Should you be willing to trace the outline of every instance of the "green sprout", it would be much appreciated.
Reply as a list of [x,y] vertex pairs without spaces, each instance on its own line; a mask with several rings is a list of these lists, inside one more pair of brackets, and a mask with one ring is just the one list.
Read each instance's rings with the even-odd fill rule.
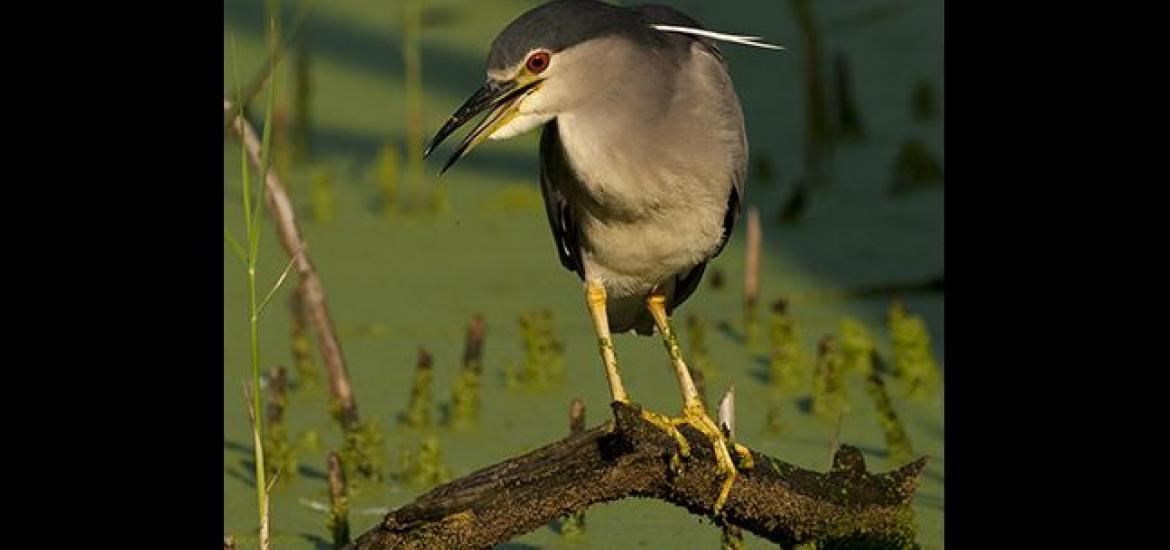
[[546,309],[524,312],[519,318],[525,353],[523,362],[518,369],[514,363],[508,363],[505,374],[509,387],[545,387],[550,384],[562,381],[564,377],[564,354],[562,342],[555,337],[552,312]]
[[475,424],[478,420],[480,401],[480,376],[483,370],[482,358],[487,325],[482,314],[475,314],[469,323],[466,335],[462,365],[451,390],[451,400],[447,413],[446,424],[457,429],[465,429]]
[[319,381],[319,373],[314,363],[311,342],[308,329],[308,323],[302,289],[298,286],[289,294],[290,326],[290,336],[294,368],[297,375],[297,383],[294,387],[298,389],[316,387]]
[[433,359],[430,353],[420,347],[418,354],[418,358],[412,384],[408,407],[406,412],[399,417],[400,424],[414,428],[425,428],[431,425],[432,392],[433,380]]
[[840,325],[841,337],[841,346],[844,357],[844,367],[846,371],[859,373],[863,376],[869,375],[873,370],[873,363],[872,359],[875,348],[874,339],[863,324],[852,318],[845,318]]
[[848,410],[847,398],[842,378],[842,372],[844,364],[844,356],[836,339],[830,335],[826,335],[820,342],[813,383],[813,412],[822,418],[835,419]]
[[298,467],[295,449],[290,440],[284,414],[288,405],[288,397],[287,393],[288,383],[287,371],[283,366],[273,369],[267,377],[269,396],[267,411],[267,424],[264,436],[264,445],[266,462],[265,466],[267,474],[276,480],[279,473],[279,485],[284,486],[295,477]]
[[428,434],[422,441],[418,450],[403,449],[400,455],[400,467],[399,480],[424,487],[428,487],[447,482],[451,479],[451,471],[442,463],[442,455],[439,440],[434,434]]
[[936,394],[940,383],[940,374],[932,353],[929,333],[924,320],[919,316],[910,314],[903,303],[897,301],[890,309],[888,317],[888,327],[893,347],[894,374],[906,387],[906,396],[916,400],[925,400]]
[[805,376],[804,359],[801,344],[800,332],[795,318],[789,311],[788,302],[784,299],[779,299],[773,304],[769,330],[770,357],[769,368],[769,381],[773,388],[783,391],[791,391],[804,385]]
[[[367,417],[354,422],[353,426],[344,432],[344,439],[340,455],[350,489],[358,490],[367,482],[381,482],[385,477],[385,454],[384,437],[376,419]],[[340,415],[340,407],[334,406],[335,411]]]
[[894,411],[893,407],[880,374],[873,371],[867,378],[867,390],[874,402],[878,421],[882,429],[888,452],[888,461],[895,466],[899,466],[908,462],[913,459],[913,450],[908,436]]
[[458,429],[465,429],[473,425],[478,421],[480,382],[479,373],[469,369],[462,369],[457,376],[452,388],[449,425]]
[[769,399],[765,415],[765,419],[763,433],[770,435],[778,435],[786,431],[787,427],[784,421],[784,411],[785,403],[781,396],[780,392],[773,390]]

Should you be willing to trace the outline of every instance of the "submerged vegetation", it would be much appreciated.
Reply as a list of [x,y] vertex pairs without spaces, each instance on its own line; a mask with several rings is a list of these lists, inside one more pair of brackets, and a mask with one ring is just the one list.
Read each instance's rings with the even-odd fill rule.
[[475,425],[479,420],[481,384],[481,374],[483,370],[483,354],[486,326],[483,315],[476,314],[469,323],[466,335],[462,364],[451,390],[451,400],[447,410],[446,425],[456,429],[465,429]]
[[846,318],[841,321],[840,331],[841,346],[844,358],[844,367],[847,371],[865,376],[873,371],[873,356],[875,352],[875,342],[864,324],[852,318]]
[[897,301],[890,309],[888,317],[888,328],[893,348],[893,364],[895,376],[902,382],[908,397],[920,401],[935,396],[941,381],[937,365],[934,359],[928,330],[925,321],[919,316],[909,313],[903,303]]
[[371,416],[360,420],[344,432],[344,441],[340,454],[349,486],[352,490],[359,490],[368,482],[378,483],[386,478],[386,453],[383,433],[377,420]]
[[422,440],[417,449],[403,448],[400,454],[398,480],[423,487],[431,487],[449,481],[451,477],[451,471],[443,462],[439,439],[434,434],[428,434]]
[[540,388],[563,381],[564,377],[564,349],[562,341],[555,334],[553,313],[545,308],[528,311],[520,315],[519,321],[524,349],[524,359],[518,368],[510,361],[505,371],[505,377],[508,387],[515,388],[527,387],[532,388]]
[[874,403],[878,421],[882,429],[888,453],[888,460],[892,466],[899,466],[908,462],[914,458],[913,450],[909,438],[895,412],[890,398],[885,389],[884,381],[878,372],[872,372],[866,379],[868,392]]
[[269,478],[276,479],[279,474],[280,485],[286,485],[296,476],[298,469],[296,454],[289,436],[284,414],[288,404],[288,381],[287,370],[283,367],[273,368],[267,377],[268,394],[267,415],[267,424],[264,436],[264,445],[266,462],[265,467]]
[[312,345],[308,330],[308,323],[302,290],[299,285],[289,293],[290,337],[294,369],[297,376],[296,381],[293,387],[298,390],[317,387],[319,383],[319,373],[312,355]]
[[433,357],[427,350],[420,348],[418,352],[418,358],[411,387],[407,410],[399,419],[400,423],[411,428],[427,428],[431,426],[432,391],[433,381]]
[[844,358],[837,339],[832,336],[825,336],[819,343],[819,350],[814,373],[812,398],[813,402],[812,409],[814,413],[826,419],[835,419],[848,410],[848,404],[845,385],[843,380]]
[[801,337],[795,318],[790,314],[787,300],[779,299],[772,304],[769,331],[770,360],[768,381],[772,387],[781,391],[790,391],[802,386],[806,379],[806,371],[801,344]]

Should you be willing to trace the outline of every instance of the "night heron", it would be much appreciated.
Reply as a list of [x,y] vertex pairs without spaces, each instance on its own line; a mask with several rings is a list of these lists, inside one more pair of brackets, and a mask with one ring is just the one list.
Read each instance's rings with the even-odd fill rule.
[[645,410],[644,417],[675,437],[684,456],[690,451],[677,426],[689,424],[711,440],[719,468],[726,476],[714,508],[718,514],[738,473],[730,453],[739,453],[750,465],[750,454],[741,446],[732,446],[706,411],[685,364],[668,317],[696,290],[708,262],[721,252],[730,236],[744,196],[747,144],[742,111],[716,40],[773,48],[754,38],[707,31],[686,15],[665,6],[618,7],[593,0],[559,0],[534,8],[511,23],[495,40],[487,60],[487,82],[464,103],[436,135],[426,154],[462,125],[482,112],[489,112],[462,142],[443,168],[444,172],[485,139],[506,139],[543,125],[540,148],[541,188],[559,260],[582,279],[613,400],[628,403],[610,333],[661,334],[683,396],[682,414],[675,419]]

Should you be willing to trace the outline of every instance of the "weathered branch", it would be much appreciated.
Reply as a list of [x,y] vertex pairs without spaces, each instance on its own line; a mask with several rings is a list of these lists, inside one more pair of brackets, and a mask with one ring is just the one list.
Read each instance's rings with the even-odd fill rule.
[[[615,419],[517,458],[513,458],[439,487],[396,510],[348,547],[354,550],[433,548],[489,548],[593,504],[631,497],[657,498],[685,508],[694,514],[712,517],[712,509],[722,478],[716,468],[710,444],[700,433],[686,426],[680,429],[691,445],[691,457],[682,461],[681,471],[671,468],[671,457],[678,445],[665,433],[643,419],[637,406],[613,403]],[[722,521],[786,546],[817,539],[823,548],[909,548],[913,543],[914,530],[911,500],[926,462],[925,457],[886,474],[868,473],[859,450],[843,445],[835,455],[833,467],[827,474],[808,471],[753,451],[754,467],[740,473],[725,505]]]
[[[290,198],[275,170],[268,169],[265,184],[267,203],[272,214],[282,246],[294,261],[300,280],[298,291],[302,292],[304,301],[308,309],[310,319],[318,336],[319,346],[329,376],[330,390],[340,409],[342,423],[347,429],[357,422],[358,415],[341,347],[329,313],[323,286],[307,251],[308,246],[301,234],[296,222],[295,212]],[[235,134],[244,142],[252,165],[260,172],[262,164],[261,144],[254,129],[241,117],[237,116],[230,124]],[[224,115],[234,114],[233,103],[224,97]]]

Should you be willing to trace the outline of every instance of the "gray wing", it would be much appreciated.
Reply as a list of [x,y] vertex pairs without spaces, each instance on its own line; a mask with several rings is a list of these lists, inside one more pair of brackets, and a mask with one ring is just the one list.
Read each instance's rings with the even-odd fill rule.
[[723,236],[718,248],[712,253],[711,258],[717,257],[723,250],[730,238],[737,220],[742,208],[742,199],[744,191],[744,184],[746,177],[746,166],[747,158],[746,137],[745,135],[742,162],[736,162],[736,169],[730,174],[733,186],[728,201],[723,223]]
[[[733,164],[735,168],[729,176],[733,187],[729,197],[723,225],[723,238],[709,259],[719,255],[730,238],[741,209],[746,177],[747,151],[747,140],[738,99],[732,86],[726,61],[715,40],[693,35],[674,33],[664,33],[673,39],[701,45],[703,52],[709,54],[718,61],[716,70],[722,71],[722,79],[726,84],[725,93],[728,101],[733,103],[734,108],[730,109],[738,119],[736,122],[741,130],[741,147],[739,153],[740,158],[734,159]],[[647,24],[660,24],[684,26],[703,29],[703,25],[689,16],[669,6],[649,4],[627,8]],[[681,277],[679,283],[679,288],[684,289],[692,285],[697,285],[702,273],[701,269],[697,269],[693,272]],[[693,288],[684,294],[689,296]]]
[[567,269],[574,272],[583,280],[584,274],[579,245],[578,230],[573,221],[571,209],[556,181],[564,185],[575,177],[567,163],[560,142],[556,119],[542,127],[540,150],[540,184],[549,223],[560,262]]
[[[709,70],[722,71],[721,80],[727,84],[723,92],[730,103],[729,108],[741,131],[741,144],[732,163],[734,168],[728,176],[732,184],[723,221],[723,235],[719,245],[712,253],[708,260],[715,258],[721,253],[730,239],[741,210],[744,191],[748,150],[741,109],[731,81],[726,60],[715,41],[698,36],[675,33],[665,33],[673,39],[698,44],[702,47],[701,52],[711,55],[718,63]],[[648,24],[665,24],[704,28],[698,21],[668,6],[656,5],[644,5],[628,8]],[[670,311],[680,305],[694,293],[701,281],[707,265],[705,261],[677,277],[674,295],[669,306]]]
[[728,153],[733,156],[731,164],[733,168],[728,176],[731,181],[732,186],[729,196],[723,224],[723,236],[719,245],[712,254],[710,258],[714,258],[720,254],[731,237],[736,222],[741,211],[745,189],[746,173],[748,161],[748,145],[742,110],[728,72],[726,63],[721,57],[716,56],[719,62],[712,70],[721,72],[720,78],[724,84],[722,91],[729,116],[733,118],[732,123],[739,127],[739,146],[734,148]]

